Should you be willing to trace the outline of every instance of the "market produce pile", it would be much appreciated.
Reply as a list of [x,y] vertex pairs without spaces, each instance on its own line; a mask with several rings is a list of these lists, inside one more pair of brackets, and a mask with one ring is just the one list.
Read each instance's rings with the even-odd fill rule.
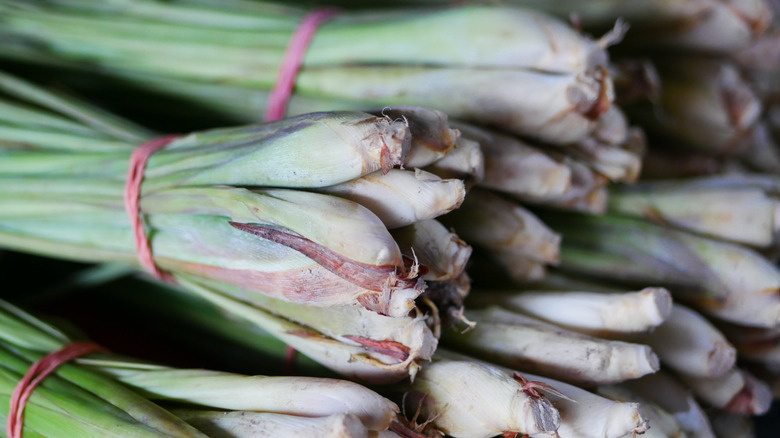
[[[590,1],[549,2],[514,0],[499,4],[396,1],[373,10],[347,1],[300,5],[238,0],[88,0],[32,1],[0,0],[0,67],[12,73],[0,73],[0,248],[7,259],[21,252],[79,263],[67,277],[50,279],[59,296],[32,287],[2,294],[0,306],[1,417],[9,424],[8,436],[277,436],[630,437],[754,437],[752,417],[765,414],[780,391],[780,146],[780,14],[768,0]],[[42,322],[47,310],[96,286],[114,302],[101,317],[132,315],[141,323],[161,318],[160,338],[194,327],[284,365],[288,375],[269,377],[259,363],[250,376],[92,350],[60,366],[32,391],[23,415],[14,412],[13,389],[36,360],[87,336],[67,324]],[[262,121],[291,37],[309,11],[326,6],[341,7],[313,32],[283,120]],[[191,355],[222,355],[218,352],[193,345]],[[138,149],[157,148],[138,165]]]

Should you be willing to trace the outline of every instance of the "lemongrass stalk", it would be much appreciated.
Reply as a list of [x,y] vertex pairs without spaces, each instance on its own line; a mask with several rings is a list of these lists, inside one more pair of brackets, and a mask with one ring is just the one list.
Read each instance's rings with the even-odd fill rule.
[[[760,247],[767,247],[774,242],[780,219],[776,217],[779,205],[777,199],[768,196],[759,188],[727,189],[690,187],[685,181],[667,183],[660,187],[652,183],[612,191],[609,201],[609,211],[636,217],[645,217],[667,225],[723,239]],[[697,199],[695,206],[689,199]]]
[[[46,436],[124,436],[128,434],[140,436],[164,436],[197,437],[203,436],[179,419],[128,388],[99,373],[95,373],[71,364],[66,364],[59,367],[55,373],[47,378],[47,382],[33,393],[28,404],[24,430],[37,430]],[[7,399],[0,409],[0,415],[7,415],[9,407],[7,401],[14,388],[32,364],[44,354],[60,348],[69,340],[55,329],[3,301],[0,324],[2,366],[0,370],[0,398]]]
[[354,201],[366,207],[380,218],[387,228],[391,229],[406,226],[422,220],[431,219],[446,213],[458,207],[462,203],[466,193],[463,181],[455,179],[442,179],[431,173],[420,170],[411,171],[396,169],[392,169],[385,174],[376,172],[333,186],[325,187],[319,191]]
[[93,135],[101,134],[110,138],[122,139],[131,142],[139,142],[153,135],[143,128],[127,120],[122,119],[92,105],[55,91],[45,91],[16,77],[0,72],[0,89],[3,93],[25,102],[29,102],[40,108],[48,110],[44,111],[26,106],[14,106],[14,111],[9,113],[4,111],[2,117],[17,120],[27,114],[33,118],[24,118],[25,123],[43,124],[48,129],[91,133]]
[[[312,40],[296,82],[297,94],[354,101],[356,107],[404,104],[425,101],[426,105],[446,111],[452,116],[468,117],[556,142],[570,142],[587,135],[592,120],[608,108],[612,99],[604,49],[612,37],[599,41],[588,40],[559,21],[537,13],[510,7],[464,7],[439,10],[402,10],[385,15],[344,13],[321,28]],[[283,52],[293,28],[305,11],[290,9],[270,15],[263,7],[233,9],[215,5],[199,4],[200,22],[177,24],[176,9],[185,8],[152,1],[146,5],[162,11],[152,20],[132,8],[115,9],[109,5],[60,5],[56,10],[39,4],[32,11],[6,4],[4,35],[15,43],[2,51],[4,55],[47,63],[61,63],[81,66],[99,65],[104,72],[132,79],[136,73],[206,82],[233,83],[266,91],[272,86]],[[42,52],[21,41],[56,41],[56,51]],[[452,38],[451,28],[476,29]],[[205,11],[216,9],[218,20],[205,18]],[[99,42],[89,36],[98,34],[105,36]],[[443,82],[447,87],[430,87]],[[220,45],[214,41],[231,41]]]
[[505,372],[491,365],[467,360],[439,359],[423,367],[409,388],[407,403],[411,409],[422,407],[423,418],[428,417],[437,428],[446,434],[455,437],[485,438],[504,433],[520,433],[532,435],[546,432],[553,433],[558,429],[561,419],[558,411],[544,394],[529,388],[517,380],[511,372]]
[[600,214],[605,212],[607,204],[608,194],[605,186],[610,181],[607,177],[595,171],[587,165],[579,161],[572,160],[567,163],[572,173],[571,185],[568,191],[560,197],[551,197],[547,199],[523,199],[528,201],[565,210],[577,211],[595,214]]
[[[369,306],[384,313],[393,311],[408,312],[410,301],[421,292],[422,284],[401,279],[392,265],[406,271],[400,250],[382,223],[370,212],[357,204],[330,196],[299,191],[283,190],[250,191],[238,188],[219,187],[160,191],[142,198],[141,209],[147,214],[150,227],[156,232],[150,240],[157,263],[162,269],[198,275],[298,302],[319,302],[323,305],[348,304],[362,295],[384,295]],[[83,214],[64,215],[55,213],[42,219],[2,219],[6,231],[20,237],[20,241],[4,237],[3,244],[8,247],[29,244],[31,239],[42,239],[42,252],[62,256],[57,240],[80,247],[79,252],[66,253],[68,257],[97,261],[107,255],[92,252],[91,248],[125,252],[123,257],[114,256],[114,260],[129,261],[135,252],[131,234],[121,206],[115,206],[116,210],[89,213],[87,223]],[[29,200],[16,199],[10,205],[22,205]],[[308,217],[319,217],[319,221],[310,221]],[[338,253],[329,248],[339,247]]]
[[750,141],[750,133],[761,112],[761,103],[733,65],[712,60],[696,59],[678,60],[667,64],[659,64],[663,83],[663,89],[656,108],[644,105],[629,109],[629,113],[651,133],[656,133],[671,141],[677,141],[690,148],[713,154],[739,155],[743,153]]
[[[319,187],[341,183],[377,170],[386,171],[402,162],[412,137],[404,123],[357,112],[332,112],[312,114],[250,127],[231,128],[190,134],[173,141],[150,158],[145,168],[142,192],[171,186],[217,184],[288,187]],[[139,144],[113,141],[110,146],[116,153],[81,154],[75,162],[73,154],[53,152],[40,152],[32,162],[29,152],[6,152],[3,165],[0,170],[4,174],[27,175],[45,171],[52,175],[109,177],[115,180],[124,181],[130,151]],[[16,129],[26,137],[15,140],[14,133],[0,129],[0,136],[7,141],[20,141],[41,147],[49,147],[62,141],[60,136],[50,140],[45,134],[25,129]],[[315,138],[319,147],[313,149],[310,144]],[[82,136],[81,144],[92,144],[98,140],[84,141]],[[80,137],[74,137],[72,141],[78,142]]]
[[[323,417],[341,414],[353,415],[360,424],[371,430],[382,430],[388,427],[399,410],[395,404],[372,391],[355,383],[343,380],[306,377],[286,377],[248,376],[223,372],[195,369],[177,369],[118,358],[102,354],[76,359],[82,368],[94,369],[135,389],[148,398],[202,406],[223,410],[260,411],[304,416]],[[51,343],[67,342],[67,338],[54,328],[3,302],[3,311],[0,315],[0,332],[4,345],[10,344],[37,351],[47,351]],[[116,400],[122,400],[115,384],[109,378],[104,384],[117,393]],[[69,371],[61,373],[64,378],[79,374]],[[75,383],[82,382],[69,377]],[[6,367],[12,362],[5,360]],[[149,412],[148,419],[155,417]]]
[[[370,103],[375,105],[383,102],[390,105],[405,104],[422,105],[446,111],[451,117],[503,128],[513,133],[524,134],[543,141],[558,144],[572,143],[586,137],[595,125],[592,115],[600,115],[613,99],[611,86],[605,69],[594,76],[586,76],[579,74],[551,74],[519,70],[481,69],[478,74],[467,68],[387,67],[370,67],[337,67],[300,73],[295,86],[320,95],[341,99],[359,100],[371,96]],[[469,90],[468,95],[458,95],[450,90]],[[450,84],[447,88],[434,87],[435,84]]]
[[447,115],[439,111],[421,107],[407,106],[384,107],[380,110],[370,111],[373,115],[386,117],[396,121],[403,121],[409,128],[412,138],[411,146],[404,159],[403,165],[412,168],[426,166],[446,156],[455,146],[460,136],[459,131],[450,127]]
[[[432,331],[438,331],[438,321],[429,322],[426,317],[418,313],[413,316],[406,315],[393,317],[381,315],[357,305],[320,308],[277,300],[264,296],[256,296],[248,299],[254,306],[307,328],[329,338],[345,344],[364,348],[377,354],[407,363],[411,363],[430,359],[438,343]],[[212,289],[240,299],[246,299],[247,292],[212,282],[206,284]]]
[[725,53],[736,51],[747,47],[759,36],[765,31],[771,21],[772,12],[767,1],[763,0],[728,0],[724,1],[709,1],[705,11],[700,15],[689,16],[685,23],[671,23],[656,30],[651,27],[642,39],[637,39],[639,45],[648,45],[647,41],[652,34],[654,40],[649,45]]
[[752,419],[748,416],[728,413],[720,411],[709,411],[709,417],[717,438],[752,438],[756,436]]
[[625,382],[622,385],[630,389],[639,395],[655,403],[674,416],[677,422],[685,433],[692,438],[711,438],[715,436],[711,425],[704,411],[693,397],[690,390],[677,380],[663,371],[658,372],[638,379]]
[[622,402],[630,402],[637,403],[642,416],[648,420],[648,429],[642,436],[646,438],[653,437],[682,438],[687,436],[674,417],[660,406],[640,396],[622,384],[618,385],[602,386],[597,389],[598,394],[610,399]]
[[738,368],[734,368],[722,376],[714,378],[702,378],[680,375],[681,380],[690,387],[696,397],[707,404],[734,414],[747,415],[760,415],[768,412],[772,399],[771,390],[767,384],[757,379],[745,371]]
[[134,367],[132,363],[114,363],[110,361],[86,360],[85,364],[112,375],[122,382],[138,390],[151,399],[178,402],[221,410],[266,412],[307,417],[328,417],[334,415],[351,415],[366,428],[372,430],[385,430],[395,418],[398,408],[393,402],[358,384],[345,380],[296,376],[248,376],[230,373],[197,369],[174,369],[141,365]]
[[[621,147],[602,142],[594,138],[586,138],[570,148],[573,156],[577,157],[592,166],[594,170],[608,177],[611,181],[631,183],[635,182],[639,175],[641,169],[642,163],[641,153],[624,149]],[[644,141],[641,135],[638,135],[630,140],[639,144],[631,147],[642,150]]]
[[724,375],[736,364],[737,351],[716,328],[702,316],[696,312],[679,305],[674,305],[669,318],[655,330],[641,337],[641,342],[646,343],[656,352],[664,365],[679,373],[696,377],[716,377]]
[[454,148],[444,157],[426,166],[425,170],[438,175],[443,178],[455,178],[464,179],[465,184],[470,187],[481,182],[485,176],[485,158],[480,144],[469,139],[461,137],[458,140]]
[[640,291],[620,293],[606,293],[571,291],[550,291],[492,292],[481,290],[473,291],[468,302],[470,308],[481,307],[485,305],[497,305],[508,310],[524,313],[544,321],[578,332],[592,335],[644,333],[650,331],[665,322],[672,311],[672,301],[670,293],[665,288],[646,288]]
[[337,414],[327,417],[316,417],[312,418],[264,412],[247,412],[243,411],[231,412],[191,410],[177,409],[176,414],[209,436],[214,438],[287,437],[315,436],[329,438],[359,438],[368,436],[368,431],[355,416],[347,414]]
[[547,264],[537,261],[527,257],[523,251],[515,251],[511,249],[504,248],[490,249],[489,256],[490,263],[495,263],[513,282],[521,284],[537,282],[543,280],[547,274]]
[[772,327],[780,321],[780,299],[775,293],[766,293],[780,287],[780,271],[758,253],[738,245],[700,237],[638,220],[605,216],[600,218],[577,216],[574,221],[570,215],[566,221],[563,216],[543,216],[544,220],[567,236],[562,246],[562,270],[634,284],[654,283],[668,287],[675,296],[694,305],[698,310],[725,320],[751,326]]
[[485,179],[478,185],[519,196],[526,195],[542,198],[547,195],[563,195],[568,188],[571,172],[566,166],[543,151],[528,145],[517,138],[497,133],[470,125],[458,123],[454,123],[464,137],[474,140],[480,144],[485,158]]
[[473,189],[460,208],[442,219],[446,224],[452,226],[466,241],[490,250],[497,249],[511,250],[532,260],[545,263],[555,263],[558,259],[558,249],[561,236],[555,233],[530,212],[516,203],[488,191]]
[[[647,430],[647,420],[640,414],[637,403],[628,403],[616,402],[600,396],[573,385],[545,377],[530,374],[520,371],[526,382],[525,389],[532,389],[544,394],[552,401],[560,413],[560,426],[556,433],[539,434],[538,436],[568,438],[620,438],[634,434],[641,434]],[[517,372],[510,369],[496,366],[444,349],[438,349],[436,356],[443,359],[475,362],[497,368],[510,376]]]
[[422,220],[405,227],[396,229],[391,232],[403,255],[411,259],[416,258],[421,265],[426,267],[428,271],[421,277],[427,281],[443,281],[455,278],[462,273],[472,252],[472,248],[455,234],[450,231],[439,222],[435,220]]
[[495,307],[482,310],[466,310],[465,316],[476,323],[475,327],[465,333],[444,331],[442,342],[450,347],[474,354],[502,365],[548,376],[552,378],[580,385],[594,385],[616,383],[657,371],[659,367],[658,359],[648,346],[624,342],[604,340],[569,331],[534,318]]
[[377,352],[375,348],[343,344],[307,327],[273,315],[266,311],[225,296],[201,285],[179,278],[179,282],[188,290],[224,311],[229,312],[234,318],[254,325],[328,368],[346,377],[376,384],[397,382],[411,375],[415,375],[420,365],[414,361],[405,361]]

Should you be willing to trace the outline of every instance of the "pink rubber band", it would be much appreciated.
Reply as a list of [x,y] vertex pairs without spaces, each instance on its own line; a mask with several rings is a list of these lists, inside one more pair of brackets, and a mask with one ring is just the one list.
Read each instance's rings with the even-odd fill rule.
[[264,117],[264,121],[274,121],[283,118],[285,113],[287,104],[291,96],[297,73],[301,66],[308,46],[315,32],[321,24],[334,16],[338,11],[333,8],[322,8],[308,13],[298,25],[292,35],[284,54],[277,77],[276,83],[269,96]]
[[105,349],[97,344],[87,341],[81,341],[68,344],[60,350],[47,354],[31,366],[15,388],[11,396],[6,428],[6,434],[8,438],[22,438],[24,408],[35,387],[62,364],[80,356],[97,351],[105,351]]
[[150,140],[134,150],[131,155],[125,184],[124,201],[126,210],[131,222],[138,259],[142,267],[159,279],[172,282],[172,277],[158,268],[154,262],[150,247],[140,215],[138,202],[140,193],[140,188],[146,163],[151,154],[167,145],[178,137],[178,135],[168,135]]

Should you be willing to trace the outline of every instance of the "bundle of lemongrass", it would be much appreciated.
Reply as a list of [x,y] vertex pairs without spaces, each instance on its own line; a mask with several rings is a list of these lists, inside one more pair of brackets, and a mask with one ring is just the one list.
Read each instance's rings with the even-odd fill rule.
[[[613,104],[613,87],[605,47],[621,38],[623,29],[620,25],[596,42],[559,20],[533,11],[511,6],[481,5],[462,7],[362,11],[345,9],[316,30],[297,77],[288,113],[297,114],[319,110],[372,108],[380,105],[419,104],[442,110],[452,118],[504,130],[507,135],[459,123],[454,125],[464,133],[459,145],[462,153],[436,165],[430,170],[445,177],[453,175],[451,166],[468,166],[478,173],[481,165],[465,152],[475,141],[487,149],[485,186],[524,201],[582,211],[603,212],[606,200],[606,184],[610,181],[634,182],[641,166],[642,137]],[[256,120],[262,114],[291,33],[307,10],[263,3],[186,1],[60,2],[55,6],[45,2],[19,4],[13,0],[1,2],[0,38],[7,42],[0,54],[11,59],[101,73],[159,95],[171,95],[237,121]],[[542,278],[546,265],[558,263],[558,237],[517,203],[479,192],[466,201],[462,214],[446,223],[483,251],[517,282]],[[166,113],[179,112],[188,106],[166,107]],[[516,235],[508,245],[497,241],[503,236]],[[413,159],[404,163],[409,167],[423,166]],[[481,209],[502,211],[496,215],[480,213]],[[153,107],[142,101],[143,112],[154,111]],[[511,135],[518,135],[535,142],[530,144]]]
[[[561,21],[533,11],[512,7],[485,5],[439,9],[407,9],[365,12],[344,10],[316,30],[295,83],[295,94],[290,107],[291,114],[338,109],[363,109],[386,105],[424,105],[444,111],[451,116],[488,125],[556,144],[577,143],[589,137],[614,98],[605,48],[619,37],[619,31],[592,41]],[[30,62],[96,71],[169,94],[174,94],[243,120],[258,121],[277,74],[289,38],[308,10],[259,2],[179,1],[173,3],[157,0],[29,2],[1,1],[0,37],[4,42],[0,56]]]
[[[364,437],[375,436],[395,422],[398,408],[393,402],[364,387],[349,381],[325,378],[249,376],[201,369],[178,369],[130,359],[102,352],[87,355],[61,366],[34,390],[25,407],[22,433],[26,436],[67,437],[143,436],[154,437],[218,437],[299,436],[303,435]],[[0,418],[6,420],[11,392],[31,363],[47,353],[60,349],[72,340],[63,332],[4,301],[0,301],[0,354],[2,358],[2,396],[6,401],[0,405]],[[171,405],[168,411],[160,405]]]
[[[407,161],[438,171],[466,175],[473,170],[457,160],[460,150],[443,157],[456,144],[458,132],[448,127],[445,114],[413,106],[385,109],[385,115],[351,112],[316,113],[267,124],[182,135],[150,158],[145,170],[139,201],[155,263],[193,293],[213,292],[223,300],[227,294],[265,312],[281,337],[303,352],[315,356],[342,373],[376,381],[396,380],[416,371],[419,361],[429,358],[435,347],[439,313],[456,317],[470,285],[462,272],[471,248],[433,218],[460,205],[466,190],[460,179],[444,179],[423,170],[398,169]],[[149,134],[93,110],[72,99],[55,95],[3,74],[0,114],[0,247],[80,261],[137,263],[133,236],[123,201],[124,180],[130,153]],[[417,299],[430,286],[431,291],[422,310],[417,308]],[[354,330],[338,327],[338,323],[352,323]]]

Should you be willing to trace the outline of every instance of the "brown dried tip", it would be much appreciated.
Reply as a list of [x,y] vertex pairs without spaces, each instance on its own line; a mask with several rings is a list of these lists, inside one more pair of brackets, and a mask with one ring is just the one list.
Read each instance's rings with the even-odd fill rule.
[[561,398],[572,401],[572,399],[566,396],[549,384],[537,381],[529,381],[517,372],[513,372],[513,378],[522,385],[521,390],[522,392],[532,398],[538,399],[545,397],[541,394],[540,390]]
[[604,67],[598,66],[593,76],[599,82],[599,94],[596,100],[587,111],[583,113],[584,116],[592,120],[596,120],[602,116],[611,106],[612,102],[610,94],[612,88],[612,84],[609,73]]
[[344,337],[358,343],[363,346],[374,352],[395,358],[402,362],[407,360],[410,355],[410,348],[398,342],[386,340],[382,341],[378,341],[362,337],[350,335],[345,335]]

